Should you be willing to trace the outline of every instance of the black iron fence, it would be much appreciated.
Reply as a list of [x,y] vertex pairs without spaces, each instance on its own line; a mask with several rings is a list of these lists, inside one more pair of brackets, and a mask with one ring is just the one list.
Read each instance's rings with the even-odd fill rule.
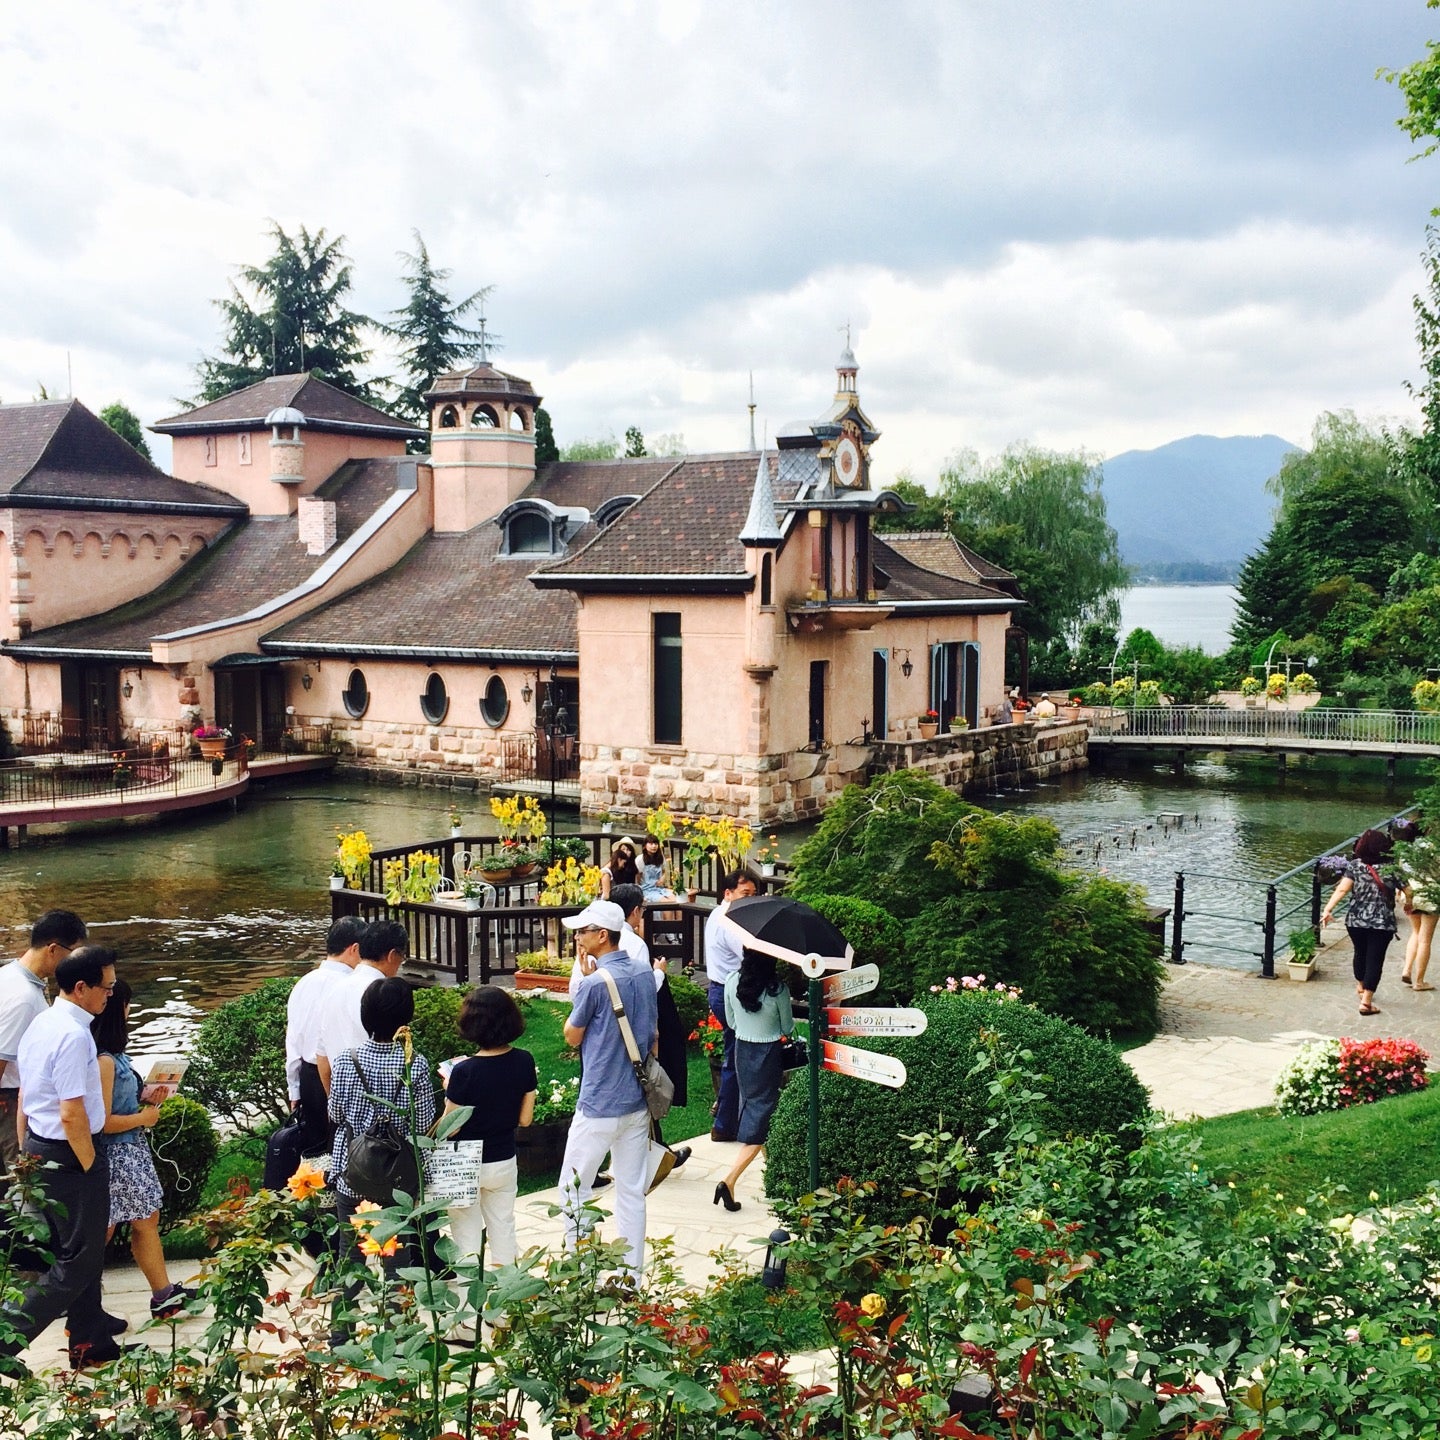
[[[1171,924],[1170,958],[1173,963],[1186,963],[1186,950],[1194,943],[1186,936],[1187,921],[1198,917],[1212,922],[1202,943],[1205,949],[1259,958],[1262,978],[1274,978],[1276,957],[1285,951],[1288,933],[1305,929],[1319,936],[1324,891],[1338,876],[1325,874],[1325,861],[1354,845],[1358,832],[1305,862],[1269,879],[1193,870],[1176,872]],[[1414,806],[1366,828],[1385,829],[1416,812]]]
[[[51,764],[23,759],[0,762],[0,807],[55,805],[62,802],[89,799],[123,799],[133,795],[174,795],[219,783],[224,768],[217,774],[210,759],[175,758],[167,753],[113,751],[108,753],[71,754],[55,755]],[[231,756],[242,774],[245,768],[244,756]]]

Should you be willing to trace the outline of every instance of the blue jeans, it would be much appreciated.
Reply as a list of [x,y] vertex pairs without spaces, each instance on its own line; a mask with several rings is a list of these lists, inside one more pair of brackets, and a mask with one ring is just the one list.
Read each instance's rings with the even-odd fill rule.
[[713,1016],[723,1028],[724,1042],[724,1053],[717,1104],[713,1125],[714,1130],[727,1136],[734,1137],[738,1132],[740,1092],[735,1066],[735,1033],[725,1021],[724,985],[711,981],[708,985],[708,1001]]

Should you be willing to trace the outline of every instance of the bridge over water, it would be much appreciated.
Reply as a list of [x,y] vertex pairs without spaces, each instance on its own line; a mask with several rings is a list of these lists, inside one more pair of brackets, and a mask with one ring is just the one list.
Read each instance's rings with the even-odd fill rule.
[[1238,710],[1216,705],[1179,705],[1129,709],[1095,710],[1089,721],[1089,748],[1092,758],[1129,750],[1172,751],[1179,767],[1188,752],[1225,750],[1273,752],[1281,759],[1292,753],[1328,753],[1385,758],[1390,766],[1400,757],[1440,757],[1440,715],[1421,712],[1318,708],[1292,710],[1278,706],[1260,706]]

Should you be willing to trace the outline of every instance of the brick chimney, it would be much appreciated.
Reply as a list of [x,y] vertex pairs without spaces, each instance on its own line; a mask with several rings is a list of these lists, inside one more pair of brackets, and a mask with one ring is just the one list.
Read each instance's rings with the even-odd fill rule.
[[314,497],[300,497],[298,501],[298,533],[300,542],[306,546],[307,555],[318,556],[327,553],[336,543],[337,533],[336,502]]

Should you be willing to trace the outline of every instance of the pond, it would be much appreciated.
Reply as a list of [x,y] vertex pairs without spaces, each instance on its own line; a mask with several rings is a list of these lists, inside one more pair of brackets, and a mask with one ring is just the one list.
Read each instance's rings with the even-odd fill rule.
[[[159,824],[78,828],[63,838],[39,839],[0,854],[0,919],[8,955],[21,952],[30,920],[47,908],[62,906],[82,914],[97,941],[115,947],[137,995],[135,1051],[144,1055],[179,1050],[205,1012],[273,975],[299,974],[320,955],[329,918],[328,871],[337,828],[364,828],[378,848],[444,835],[452,791],[383,785],[330,777],[253,789],[235,813],[227,809]],[[1407,804],[1418,781],[1413,774],[1388,788],[1375,770],[1329,762],[1292,766],[1284,782],[1277,781],[1272,761],[1196,762],[1182,778],[1160,769],[1072,776],[1057,784],[991,798],[994,807],[1044,814],[1055,820],[1074,860],[1146,886],[1153,903],[1169,905],[1177,868],[1266,878],[1294,865]],[[1254,927],[1214,926],[1198,918],[1189,931],[1198,941],[1191,958],[1253,967]],[[486,802],[468,793],[460,797],[467,835],[494,833]],[[1231,886],[1228,901],[1203,908],[1258,910],[1253,887]],[[1242,953],[1204,949],[1207,929],[1224,944],[1235,939]],[[787,854],[806,832],[783,832],[782,848]],[[1156,821],[1163,811],[1185,816],[1180,826]],[[561,832],[576,827],[576,816],[561,811]]]

